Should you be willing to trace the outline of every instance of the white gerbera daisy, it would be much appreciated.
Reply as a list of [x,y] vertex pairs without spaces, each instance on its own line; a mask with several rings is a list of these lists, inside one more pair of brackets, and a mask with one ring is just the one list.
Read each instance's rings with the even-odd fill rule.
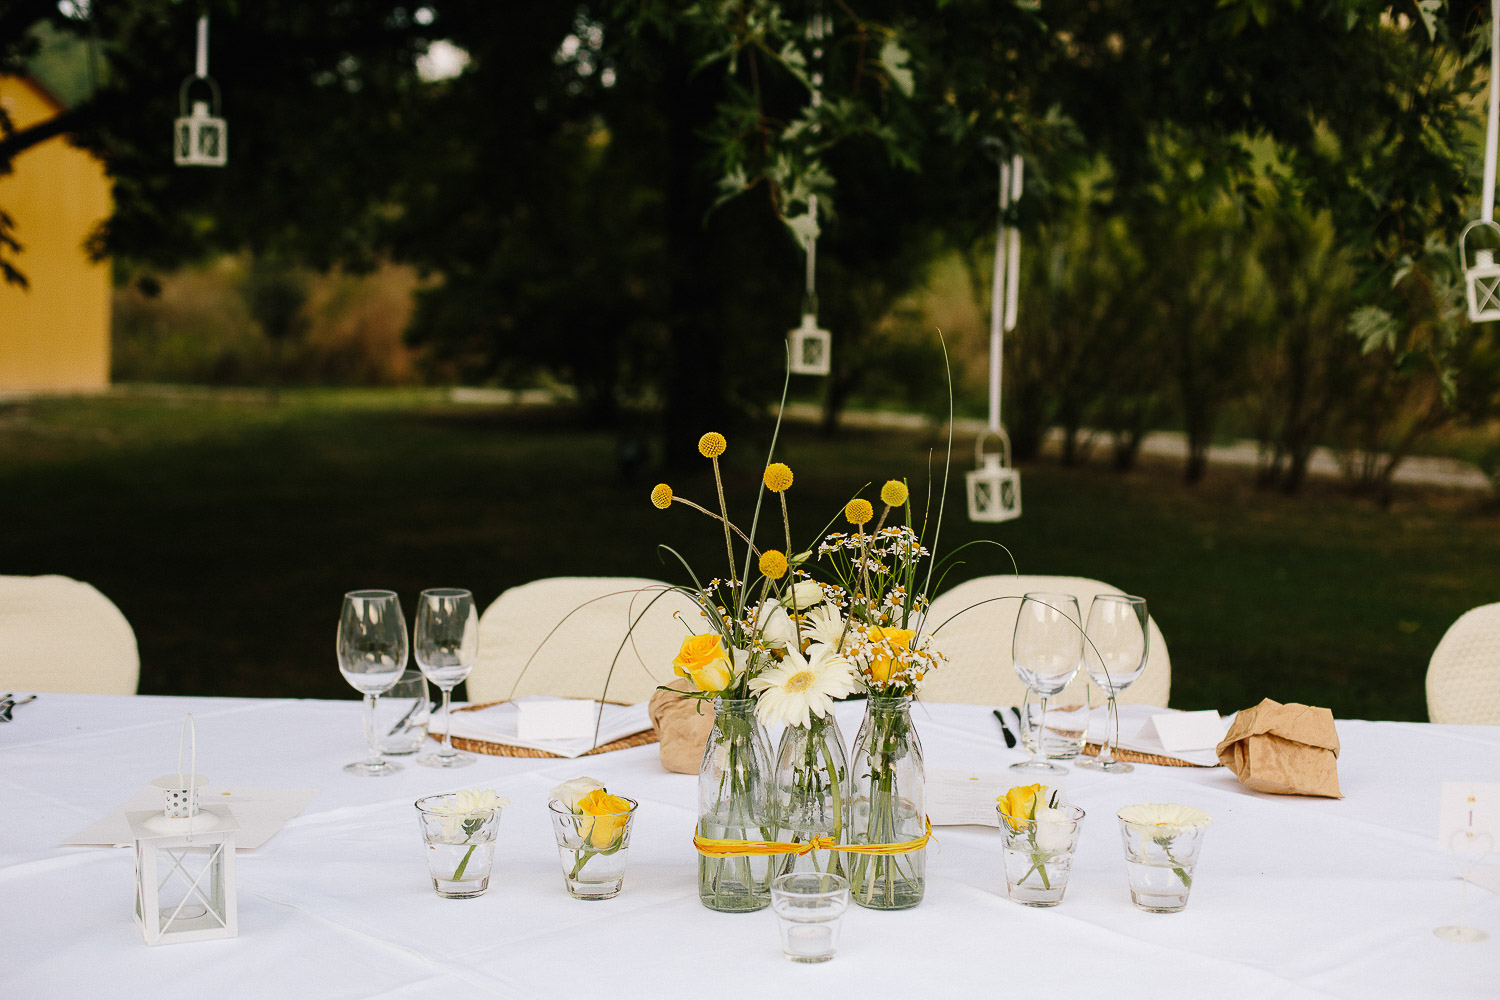
[[759,694],[757,714],[762,723],[780,722],[790,726],[809,726],[813,714],[824,718],[832,711],[834,699],[852,694],[856,688],[853,665],[827,644],[815,644],[810,647],[806,659],[794,649],[788,648],[782,661],[750,681],[749,687]]
[[1212,822],[1212,817],[1202,809],[1176,804],[1145,803],[1123,807],[1116,814],[1122,820],[1133,825],[1158,827],[1175,831],[1193,828],[1207,828]]
[[427,807],[429,812],[443,816],[443,835],[446,840],[453,841],[461,835],[465,836],[470,832],[464,829],[468,821],[486,819],[492,813],[510,805],[509,799],[498,795],[492,789],[480,788],[458,790],[445,800]]
[[826,644],[831,650],[839,650],[841,640],[846,640],[844,620],[838,609],[831,605],[825,604],[810,611],[805,615],[802,625],[803,635],[817,643]]

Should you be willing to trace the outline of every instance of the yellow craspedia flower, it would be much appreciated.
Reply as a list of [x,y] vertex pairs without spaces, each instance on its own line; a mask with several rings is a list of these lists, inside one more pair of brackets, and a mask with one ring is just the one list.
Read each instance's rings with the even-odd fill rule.
[[898,480],[890,480],[885,483],[881,490],[880,495],[882,502],[892,507],[900,507],[906,502],[908,495],[907,485]]
[[758,566],[761,573],[768,578],[775,580],[782,578],[788,572],[788,560],[782,552],[775,550],[768,550],[759,559]]
[[727,442],[723,435],[717,432],[708,432],[701,436],[698,445],[698,449],[705,458],[714,458],[723,454],[727,447]]
[[660,509],[666,509],[671,505],[673,498],[673,491],[669,484],[661,483],[655,486],[651,493],[651,501],[654,506]]
[[857,498],[848,502],[844,509],[844,516],[850,524],[859,526],[869,522],[873,517],[873,508],[869,501],[861,498]]
[[763,479],[767,489],[773,492],[780,493],[786,491],[793,484],[793,473],[785,463],[773,463],[766,468]]

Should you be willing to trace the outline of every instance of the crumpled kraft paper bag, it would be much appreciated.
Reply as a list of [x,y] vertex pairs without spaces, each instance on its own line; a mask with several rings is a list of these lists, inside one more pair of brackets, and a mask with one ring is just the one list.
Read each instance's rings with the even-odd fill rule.
[[691,680],[679,677],[667,686],[673,690],[656,690],[648,704],[649,716],[660,738],[659,751],[661,763],[668,771],[687,774],[699,774],[706,744],[714,722],[714,711],[711,703],[683,697],[680,692],[691,692],[696,690]]
[[1240,712],[1216,750],[1219,761],[1236,774],[1242,784],[1261,792],[1342,798],[1338,783],[1336,761],[1340,747],[1331,710],[1294,703],[1282,704],[1267,698],[1258,705]]

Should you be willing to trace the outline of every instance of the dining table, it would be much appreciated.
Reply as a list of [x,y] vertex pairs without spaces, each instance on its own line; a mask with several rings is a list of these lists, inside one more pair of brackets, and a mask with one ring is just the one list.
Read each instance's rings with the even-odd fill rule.
[[[938,826],[927,849],[926,896],[916,908],[891,912],[849,907],[833,961],[799,965],[784,958],[772,912],[714,913],[699,903],[693,833],[698,811],[697,776],[667,772],[652,744],[572,759],[483,755],[459,772],[421,767],[408,757],[400,773],[371,779],[341,770],[365,752],[358,701],[42,694],[0,729],[0,998],[383,998],[847,997],[1344,998],[1500,998],[1500,896],[1460,877],[1475,858],[1446,851],[1437,842],[1441,783],[1500,781],[1500,728],[1338,719],[1340,799],[1265,794],[1245,788],[1227,768],[1138,765],[1128,774],[1068,768],[1059,786],[1086,813],[1067,893],[1059,906],[1033,909],[1008,899],[1000,831],[986,826]],[[238,932],[233,938],[147,946],[133,919],[134,862],[129,848],[60,846],[62,841],[120,807],[152,779],[177,767],[179,735],[189,713],[196,729],[196,770],[218,786],[316,789],[306,805],[263,845],[236,853]],[[622,893],[602,902],[568,896],[546,805],[553,786],[583,774],[638,802]],[[1142,802],[1182,803],[1212,815],[1186,909],[1172,914],[1146,913],[1131,905],[1117,809]],[[434,893],[413,802],[423,795],[473,786],[506,796],[489,889],[477,899],[444,899]],[[1025,752],[1007,747],[990,706],[918,702],[912,713],[929,769],[1001,774]],[[1488,932],[1488,941],[1443,941],[1433,929],[1460,921]],[[851,743],[864,706],[852,699],[835,712]]]

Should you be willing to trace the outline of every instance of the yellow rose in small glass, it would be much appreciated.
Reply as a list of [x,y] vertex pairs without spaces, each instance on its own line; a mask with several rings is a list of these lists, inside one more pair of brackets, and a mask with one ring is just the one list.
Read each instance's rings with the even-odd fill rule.
[[601,785],[580,796],[571,796],[582,785],[593,783],[593,779],[574,779],[554,788],[549,807],[568,893],[575,898],[591,900],[612,898],[621,891],[632,823],[638,804],[635,800],[611,794]]
[[713,693],[721,691],[729,687],[733,679],[732,665],[720,635],[716,633],[690,636],[683,641],[678,655],[673,659],[673,667],[677,676],[689,678],[700,691]]

